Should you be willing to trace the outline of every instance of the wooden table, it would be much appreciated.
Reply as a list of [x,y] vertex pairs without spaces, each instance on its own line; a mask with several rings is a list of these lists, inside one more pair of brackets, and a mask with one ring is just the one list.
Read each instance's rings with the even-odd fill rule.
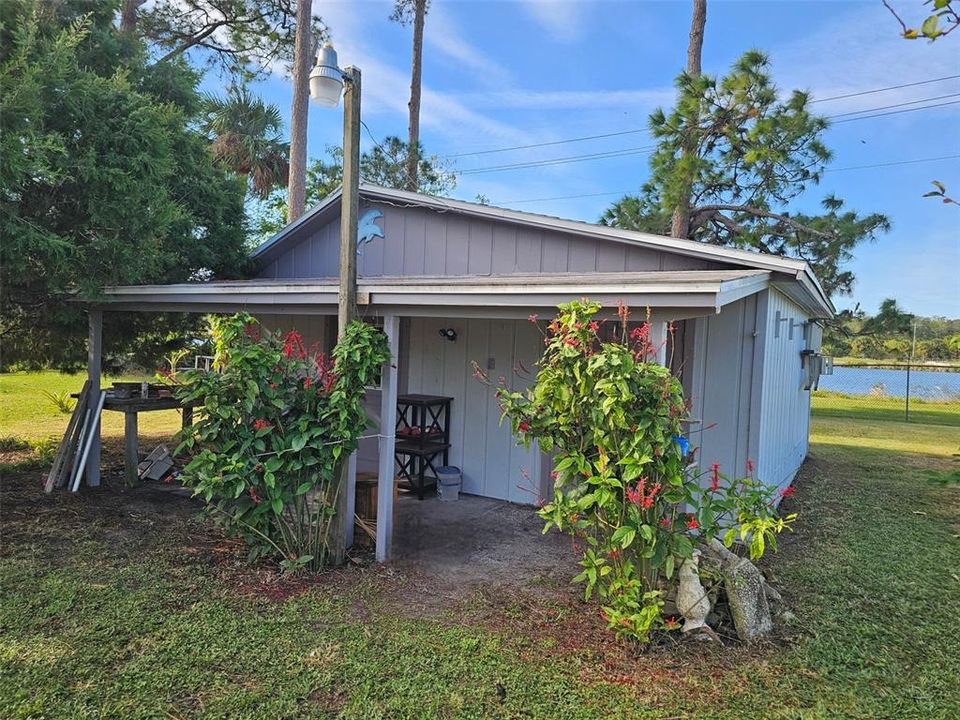
[[138,480],[139,449],[138,444],[138,413],[143,412],[176,409],[182,410],[182,427],[189,427],[192,423],[192,410],[201,403],[184,404],[172,397],[160,397],[143,399],[139,397],[129,398],[119,398],[107,391],[107,395],[104,403],[104,410],[124,412],[124,457],[125,475],[128,485],[134,485]]

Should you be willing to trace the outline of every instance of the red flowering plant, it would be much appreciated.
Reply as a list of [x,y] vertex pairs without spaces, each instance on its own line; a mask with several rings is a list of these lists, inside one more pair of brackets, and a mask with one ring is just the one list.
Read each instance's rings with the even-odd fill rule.
[[362,403],[365,386],[374,385],[389,354],[383,333],[365,322],[351,322],[329,358],[315,348],[307,348],[298,333],[272,334],[248,314],[211,318],[211,332],[216,345],[214,372],[190,371],[181,374],[175,393],[182,401],[200,401],[194,425],[182,431],[178,451],[192,455],[181,476],[231,532],[241,535],[250,545],[252,558],[279,553],[283,569],[319,568],[328,562],[333,540],[331,533],[343,466],[369,424]]
[[612,338],[600,339],[599,304],[585,300],[559,306],[559,315],[546,327],[544,351],[535,383],[524,392],[511,392],[501,383],[496,395],[518,441],[527,446],[535,439],[542,450],[554,453],[554,496],[538,510],[546,532],[553,528],[573,534],[582,548],[581,571],[573,580],[584,583],[586,600],[596,595],[601,603],[601,615],[618,636],[648,641],[652,630],[676,626],[662,619],[663,594],[677,578],[676,568],[701,544],[721,534],[729,547],[738,537],[750,540],[751,554],[760,553],[793,518],[779,518],[773,505],[774,491],[749,477],[731,482],[715,466],[702,477],[692,469],[690,445],[681,428],[688,412],[679,380],[654,360],[660,349],[652,342],[649,322],[630,327],[628,309],[621,304]]

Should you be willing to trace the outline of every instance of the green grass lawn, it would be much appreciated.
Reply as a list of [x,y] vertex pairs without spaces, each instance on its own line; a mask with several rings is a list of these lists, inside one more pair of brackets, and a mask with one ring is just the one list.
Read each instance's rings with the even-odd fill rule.
[[[35,440],[53,436],[62,437],[69,420],[69,414],[60,412],[44,392],[55,394],[79,392],[86,378],[81,374],[70,375],[51,371],[36,372],[0,373],[0,435]],[[139,417],[139,430],[147,435],[165,435],[175,433],[180,428],[180,414],[176,410],[141,413]],[[103,415],[103,433],[105,437],[123,437],[123,413],[106,411]],[[105,388],[117,380],[137,381],[144,380],[156,381],[151,377],[114,377],[104,378],[102,383]]]
[[[823,391],[815,391],[812,395],[812,407],[816,416],[846,419],[853,418],[871,421],[906,421],[904,398],[869,396],[855,396]],[[910,408],[910,423],[960,426],[960,402],[941,402],[911,399]]]
[[192,503],[148,487],[125,489],[119,480],[98,491],[44,496],[38,489],[39,471],[24,471],[3,478],[4,540],[0,554],[0,718],[630,718],[955,718],[960,716],[960,570],[960,487],[930,484],[923,472],[951,467],[950,453],[960,445],[959,428],[816,416],[810,458],[786,507],[801,514],[795,531],[764,564],[800,619],[789,639],[753,647],[725,647],[681,642],[638,655],[609,638],[592,605],[583,605],[576,590],[486,586],[439,594],[429,578],[387,566],[355,566],[308,581],[280,581],[269,570],[246,567],[239,549],[198,517]]

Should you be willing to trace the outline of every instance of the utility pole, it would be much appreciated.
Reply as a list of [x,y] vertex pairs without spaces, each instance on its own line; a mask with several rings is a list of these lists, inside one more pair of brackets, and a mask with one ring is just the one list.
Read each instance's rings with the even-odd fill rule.
[[338,337],[342,337],[346,327],[356,316],[357,275],[356,262],[359,206],[361,99],[361,71],[354,67],[348,67],[343,71],[344,87],[344,124],[342,193],[341,205],[340,254],[338,312]]
[[290,130],[290,148],[287,201],[288,205],[287,222],[292,222],[300,217],[305,209],[305,183],[306,177],[308,104],[310,90],[309,79],[311,68],[311,28],[312,0],[297,0],[294,61],[293,68],[293,95]]
[[[361,108],[361,71],[354,67],[348,67],[343,70],[344,94],[343,178],[342,183],[339,270],[338,317],[338,339],[342,337],[349,323],[356,318],[357,274],[356,264],[359,204],[359,180]],[[353,523],[353,518],[349,517],[350,471],[349,464],[344,456],[339,480],[340,486],[336,498],[336,510],[333,520],[333,561],[336,566],[342,564],[345,558],[347,523]]]

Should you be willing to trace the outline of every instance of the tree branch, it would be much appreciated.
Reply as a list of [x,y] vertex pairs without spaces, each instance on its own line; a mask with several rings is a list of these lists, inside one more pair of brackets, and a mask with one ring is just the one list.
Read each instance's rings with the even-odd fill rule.
[[741,212],[761,217],[777,220],[799,231],[808,233],[826,239],[832,239],[833,235],[828,232],[821,231],[799,222],[786,215],[764,210],[755,206],[727,204],[713,204],[694,208],[697,214],[703,213],[708,214],[712,212],[720,213],[720,211]]

